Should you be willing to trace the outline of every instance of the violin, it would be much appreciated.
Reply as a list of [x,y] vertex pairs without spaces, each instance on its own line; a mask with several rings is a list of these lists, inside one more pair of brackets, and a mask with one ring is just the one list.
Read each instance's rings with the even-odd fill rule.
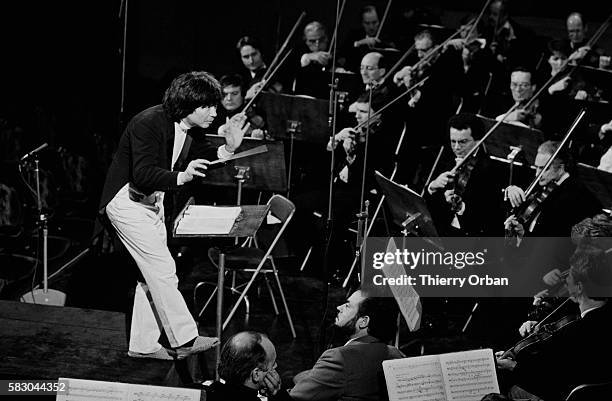
[[450,189],[453,189],[454,193],[451,204],[451,210],[455,213],[459,212],[462,200],[463,193],[464,193],[468,183],[477,161],[476,155],[473,155],[458,169],[454,177],[453,183]]
[[546,324],[542,324],[547,320],[570,300],[568,297],[564,302],[544,318],[535,326],[534,330],[530,335],[519,341],[512,347],[503,353],[501,358],[510,358],[515,360],[533,349],[535,345],[544,343],[554,337],[559,332],[569,325],[570,325],[577,321],[581,316],[577,313],[572,313],[564,316],[556,321]]
[[513,210],[512,214],[515,216],[516,220],[524,226],[528,224],[538,213],[543,203],[558,186],[555,182],[550,182],[547,186],[540,186],[539,191],[532,192],[522,204]]

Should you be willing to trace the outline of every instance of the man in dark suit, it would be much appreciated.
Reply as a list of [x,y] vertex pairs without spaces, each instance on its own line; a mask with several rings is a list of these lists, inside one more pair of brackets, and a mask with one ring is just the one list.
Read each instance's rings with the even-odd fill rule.
[[272,400],[290,400],[286,392],[280,391],[280,377],[276,370],[276,351],[274,346],[265,334],[249,331],[236,333],[225,343],[221,352],[218,371],[220,377],[224,382],[215,382],[206,390],[208,401],[223,401],[227,400],[240,401],[259,401],[258,394],[262,393]]
[[582,384],[608,382],[612,381],[612,374],[608,365],[612,355],[612,349],[609,344],[612,333],[609,322],[612,316],[608,299],[610,292],[611,275],[609,255],[601,250],[591,249],[580,250],[572,258],[570,272],[566,280],[566,286],[571,300],[579,306],[580,314],[576,320],[558,329],[550,338],[536,343],[527,350],[517,355],[512,355],[502,352],[496,353],[501,382],[509,388],[512,398],[525,398],[534,399],[533,394],[547,400],[564,400],[572,389]]
[[350,331],[350,340],[343,346],[330,349],[322,354],[312,369],[300,375],[301,377],[289,394],[295,400],[373,400],[386,399],[386,388],[382,371],[383,360],[402,358],[403,354],[396,348],[385,344],[394,336],[397,313],[397,306],[393,298],[373,298],[361,289],[353,293],[344,304],[338,307],[338,315],[335,321],[336,326]]
[[478,149],[464,165],[463,169],[453,173],[452,168],[468,154],[484,134],[484,128],[482,123],[475,115],[467,114],[459,114],[450,118],[448,123],[449,129],[449,136],[454,158],[443,163],[443,172],[428,185],[426,193],[426,200],[437,229],[441,236],[454,236],[458,235],[479,236],[493,236],[502,234],[501,228],[494,223],[502,224],[503,220],[502,189],[499,178],[495,173],[495,168],[492,161],[484,148]]
[[[205,177],[208,160],[228,158],[240,146],[246,127],[244,114],[234,117],[226,132],[226,144],[216,149],[205,141],[191,151],[201,157],[192,160],[185,166],[191,142],[188,130],[194,127],[206,128],[214,120],[221,93],[218,82],[206,72],[192,72],[181,75],[174,80],[164,95],[163,104],[152,107],[136,115],[129,123],[122,136],[107,175],[100,204],[100,210],[105,211],[118,236],[136,262],[146,283],[138,283],[136,288],[128,355],[132,357],[163,359],[182,358],[209,348],[218,340],[199,336],[196,324],[179,291],[175,263],[167,246],[163,204],[164,192],[176,190],[196,177]],[[159,340],[163,329],[169,348],[162,347]],[[146,292],[150,292],[153,308],[149,302]]]

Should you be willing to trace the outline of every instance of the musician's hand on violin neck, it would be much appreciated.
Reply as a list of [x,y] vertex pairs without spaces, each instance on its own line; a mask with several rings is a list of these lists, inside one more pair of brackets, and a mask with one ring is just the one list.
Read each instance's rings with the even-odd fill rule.
[[517,186],[511,185],[506,188],[505,192],[505,196],[509,201],[512,207],[518,207],[524,202],[526,198],[525,193],[521,188]]
[[505,230],[508,236],[523,238],[525,234],[524,226],[518,221],[514,215],[511,215],[504,223]]
[[263,86],[263,81],[259,81],[261,82],[256,83],[249,88],[245,96],[245,99],[249,100],[254,97],[258,92],[262,90]]
[[519,330],[519,334],[523,337],[524,337],[532,333],[538,322],[536,321],[530,320],[525,322],[520,326]]

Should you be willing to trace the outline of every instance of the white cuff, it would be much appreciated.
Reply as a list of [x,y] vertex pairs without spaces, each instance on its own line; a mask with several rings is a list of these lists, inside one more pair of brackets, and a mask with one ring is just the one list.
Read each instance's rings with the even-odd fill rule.
[[225,145],[222,145],[218,148],[217,153],[217,157],[222,160],[227,159],[233,155],[234,153],[227,150]]
[[179,172],[177,176],[177,185],[181,186],[182,185],[184,184],[189,181],[186,179],[187,173],[185,172]]
[[462,216],[464,214],[466,207],[465,203],[462,201],[460,205],[460,207],[459,211],[456,212],[457,215]]

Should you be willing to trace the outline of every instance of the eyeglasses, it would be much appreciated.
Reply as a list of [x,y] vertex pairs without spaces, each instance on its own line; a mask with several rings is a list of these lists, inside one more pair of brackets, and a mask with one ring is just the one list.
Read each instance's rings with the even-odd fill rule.
[[370,71],[374,71],[378,69],[378,66],[362,65],[360,67],[360,71],[365,71],[363,70]]
[[511,88],[515,88],[526,89],[532,86],[531,85],[530,83],[520,83],[512,82],[510,85]]

